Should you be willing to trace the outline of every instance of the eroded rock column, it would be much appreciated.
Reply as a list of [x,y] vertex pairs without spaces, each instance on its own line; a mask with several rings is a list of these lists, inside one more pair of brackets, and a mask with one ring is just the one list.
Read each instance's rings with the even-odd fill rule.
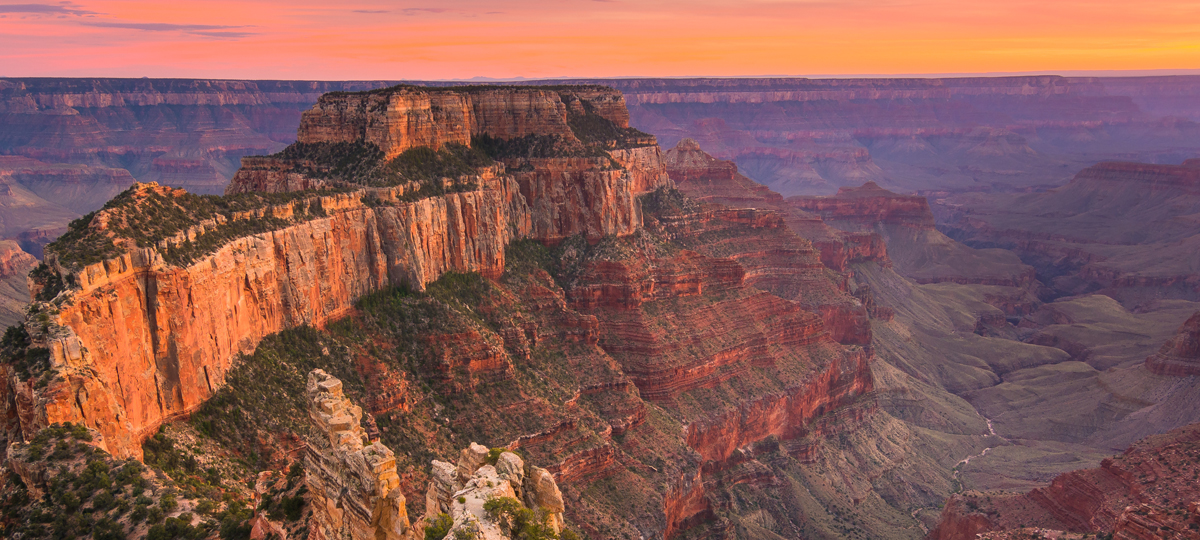
[[319,527],[319,538],[363,540],[402,540],[411,530],[393,452],[380,442],[370,442],[361,426],[362,410],[343,395],[341,381],[319,369],[309,373],[306,391],[310,417],[314,424],[327,435],[327,440],[311,440],[305,455],[306,483],[311,494],[314,513],[313,526]]

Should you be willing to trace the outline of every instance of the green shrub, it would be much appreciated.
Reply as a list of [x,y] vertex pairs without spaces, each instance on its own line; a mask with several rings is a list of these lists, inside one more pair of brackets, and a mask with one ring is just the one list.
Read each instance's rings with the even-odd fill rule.
[[453,520],[448,514],[440,513],[434,517],[426,527],[424,531],[424,540],[443,540],[448,534],[453,525]]
[[201,500],[195,508],[196,512],[197,512],[203,515],[211,515],[216,508],[216,504],[210,500]]
[[29,273],[29,277],[41,284],[42,288],[34,299],[38,301],[42,301],[47,302],[54,299],[61,292],[66,289],[66,282],[62,276],[43,262],[36,267]]
[[82,504],[79,497],[74,492],[64,492],[59,498],[60,503],[68,513],[74,513]]
[[298,521],[302,516],[304,504],[304,498],[301,496],[295,496],[293,497],[285,497],[282,501],[281,505],[284,517],[289,521]]
[[115,499],[111,493],[106,492],[102,492],[93,497],[92,501],[93,509],[96,511],[105,511],[114,505]]
[[485,459],[485,463],[489,465],[496,465],[501,454],[508,450],[505,448],[491,448],[488,453]]
[[495,497],[485,502],[484,507],[485,512],[507,533],[515,540],[554,540],[559,538],[552,528],[546,524],[547,516],[539,510],[536,511],[525,507],[516,499],[509,497]]
[[251,528],[247,522],[253,515],[252,511],[248,509],[239,501],[230,501],[225,511],[217,515],[220,520],[219,533],[220,538],[224,540],[246,540],[250,538]]
[[50,351],[46,348],[31,348],[31,339],[24,325],[19,324],[7,328],[2,339],[0,339],[0,361],[13,366],[19,377],[26,380],[41,374],[47,373],[50,367]]

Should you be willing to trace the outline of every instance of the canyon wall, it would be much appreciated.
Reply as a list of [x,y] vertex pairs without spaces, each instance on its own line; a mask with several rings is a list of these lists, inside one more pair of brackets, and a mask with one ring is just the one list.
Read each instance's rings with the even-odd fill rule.
[[1039,278],[1061,296],[1100,291],[1131,308],[1157,298],[1200,299],[1200,264],[1191,258],[1172,254],[1194,250],[1200,242],[1194,215],[1200,211],[1200,169],[1193,166],[1121,162],[1104,162],[1080,171],[1069,184],[1047,192],[1002,196],[966,202],[952,197],[939,204],[948,234],[970,245],[1008,248],[1038,270]]
[[[191,412],[222,386],[225,373],[238,354],[251,352],[262,337],[301,324],[318,326],[345,313],[359,296],[388,285],[424,286],[448,270],[496,275],[502,270],[504,247],[517,231],[509,229],[512,216],[498,191],[480,191],[454,194],[400,205],[369,208],[356,195],[321,196],[322,205],[330,215],[272,232],[234,240],[200,261],[186,266],[167,264],[155,248],[140,249],[82,269],[78,274],[79,288],[66,293],[70,298],[54,315],[55,330],[46,339],[54,368],[61,368],[67,380],[57,379],[20,408],[21,431],[27,436],[53,422],[75,421],[103,431],[115,456],[140,455],[139,442],[165,421]],[[145,184],[143,190],[165,189]]]
[[[189,264],[170,264],[162,256],[174,247],[202,236],[204,227],[153,247],[136,248],[126,242],[126,254],[78,269],[59,262],[59,253],[47,254],[46,264],[78,284],[39,310],[50,317],[49,326],[31,329],[38,346],[49,348],[51,370],[59,375],[41,386],[7,373],[17,399],[9,399],[9,437],[27,436],[50,423],[72,421],[99,428],[117,456],[140,456],[139,442],[165,421],[190,413],[223,385],[224,375],[237,355],[251,352],[262,337],[298,325],[319,326],[346,313],[359,297],[389,285],[422,288],[446,272],[476,272],[496,278],[504,267],[504,248],[515,238],[533,238],[550,244],[577,234],[592,240],[631,234],[642,225],[633,172],[600,166],[600,158],[556,158],[540,161],[533,171],[507,175],[501,165],[481,169],[474,190],[402,202],[407,186],[313,196],[265,210],[266,214],[293,222],[272,232],[238,238]],[[654,170],[656,152],[624,156],[641,164],[642,188],[652,189],[669,179]],[[609,90],[593,92],[600,104],[591,108],[619,119],[620,100]],[[131,198],[181,196],[172,189],[149,184],[136,186]],[[106,224],[118,222],[115,208],[100,212],[89,227],[111,236]],[[318,202],[324,216],[301,218],[295,210]],[[492,109],[512,104],[501,99],[482,109],[488,118],[505,116]],[[565,116],[551,117],[565,128]]]

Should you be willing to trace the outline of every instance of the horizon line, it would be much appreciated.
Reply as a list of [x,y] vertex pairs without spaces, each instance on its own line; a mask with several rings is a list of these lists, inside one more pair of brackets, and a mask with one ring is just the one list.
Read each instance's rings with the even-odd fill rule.
[[610,76],[561,76],[529,78],[520,76],[508,77],[486,77],[426,79],[349,78],[345,79],[308,79],[304,78],[284,79],[266,78],[262,79],[211,77],[120,77],[96,75],[90,76],[16,76],[0,75],[0,79],[99,79],[156,80],[199,80],[352,82],[384,81],[476,83],[501,82],[525,82],[579,80],[627,80],[650,79],[680,80],[695,79],[798,79],[821,80],[846,79],[929,79],[1030,77],[1043,76],[1103,78],[1173,76],[1191,76],[1200,75],[1200,69],[1153,69],[1149,70],[1065,70],[925,73],[870,73],[727,75],[650,76],[644,75]]

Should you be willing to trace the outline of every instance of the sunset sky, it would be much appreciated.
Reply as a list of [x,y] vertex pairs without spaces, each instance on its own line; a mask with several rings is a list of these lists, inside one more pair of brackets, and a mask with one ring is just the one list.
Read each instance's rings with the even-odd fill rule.
[[662,76],[708,76],[1050,72],[1109,70],[1192,70],[1200,68],[1200,1],[1020,0],[793,0],[753,1],[673,0],[446,0],[427,2],[319,2],[312,0],[199,1],[80,1],[76,2],[0,3],[0,76],[73,76],[313,79],[423,79]]

